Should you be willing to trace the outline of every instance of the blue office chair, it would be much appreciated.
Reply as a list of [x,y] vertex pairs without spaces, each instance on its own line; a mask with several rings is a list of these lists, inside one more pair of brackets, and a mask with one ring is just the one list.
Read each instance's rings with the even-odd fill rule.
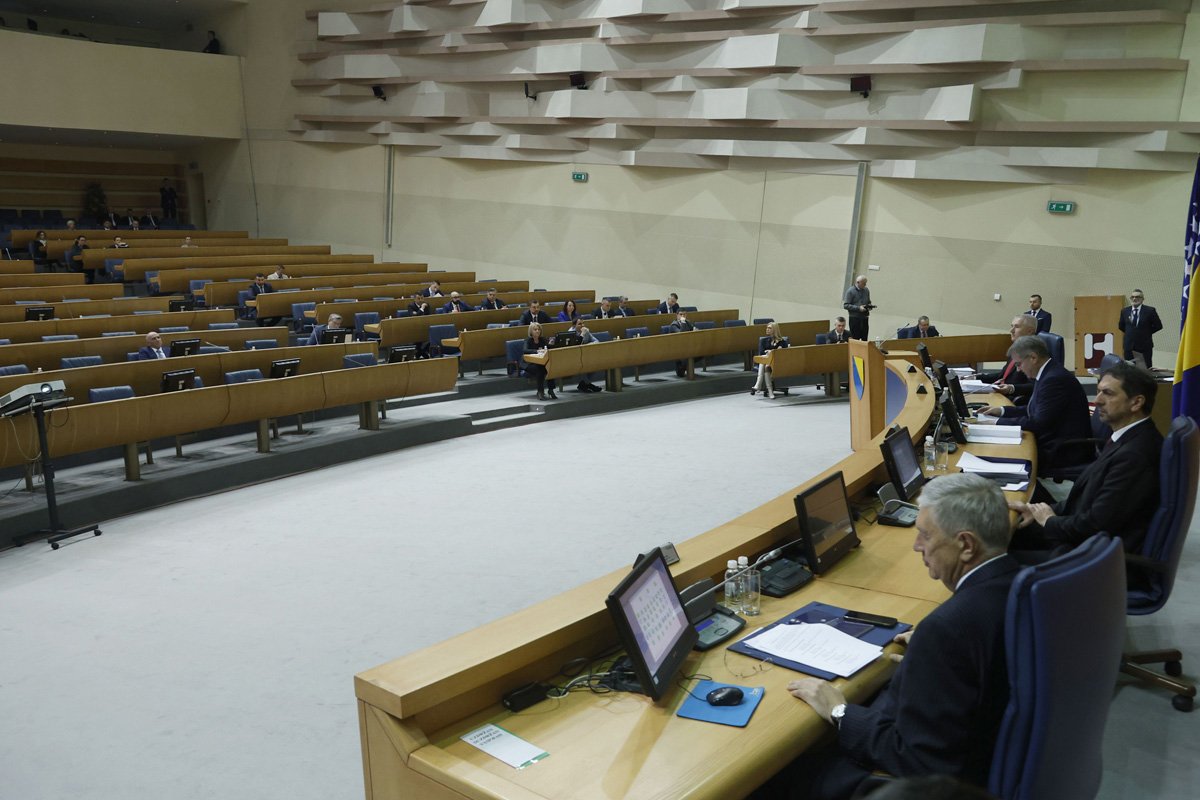
[[259,381],[263,379],[262,372],[258,369],[247,369],[243,370],[238,370],[224,373],[224,380],[225,384],[238,384],[248,382]]
[[291,303],[291,314],[293,322],[293,330],[299,334],[307,332],[311,333],[313,326],[313,322],[305,316],[305,311],[311,310],[315,312],[316,306],[316,302]]
[[916,330],[915,326],[907,326],[896,329],[896,339],[904,339],[915,338],[916,334]]
[[207,329],[212,330],[235,329],[241,327],[235,322],[212,322],[214,323],[208,323]]
[[164,313],[163,311],[159,310],[134,310],[133,313],[135,315],[145,316],[150,315],[156,315]]
[[370,353],[356,353],[343,356],[343,368],[352,368],[374,366],[378,365],[378,360],[374,354]]
[[819,345],[823,345],[828,343],[828,334],[822,333],[818,333],[815,337],[815,344]]
[[517,327],[522,325],[522,322],[520,318],[516,318],[518,319],[511,320],[508,324],[509,327]]
[[252,339],[244,341],[244,349],[249,350],[270,349],[279,347],[277,340],[273,339]]
[[26,364],[15,364],[17,365],[0,366],[0,376],[5,376],[23,374],[29,374],[30,371]]
[[254,298],[253,292],[248,289],[237,291],[237,309],[238,317],[242,319],[253,319],[257,317],[257,310],[246,305],[246,303]]
[[435,356],[442,355],[455,355],[460,352],[458,349],[450,347],[442,348],[442,339],[457,338],[458,334],[458,330],[456,326],[452,324],[438,324],[429,326],[429,342],[431,354]]
[[660,325],[660,334],[668,334],[672,332],[670,325]]
[[108,337],[121,336],[136,335],[136,331],[107,331],[101,333],[101,337]]
[[[1172,591],[1189,525],[1195,508],[1200,469],[1200,433],[1194,420],[1183,415],[1174,420],[1164,441],[1160,462],[1160,501],[1138,553],[1127,555],[1132,577],[1127,597],[1126,614],[1137,616],[1152,614],[1164,606]],[[1176,692],[1171,702],[1177,710],[1192,711],[1196,693],[1195,684],[1182,679],[1181,652],[1177,649],[1125,653],[1122,658],[1120,671],[1143,682]],[[1163,663],[1166,676],[1154,672],[1141,665]]]
[[132,387],[128,385],[93,388],[88,390],[88,402],[92,403],[131,398],[135,397],[135,393]]
[[637,327],[627,328],[625,332],[625,338],[636,338],[642,336],[648,336],[650,335],[648,327],[641,326]]
[[188,326],[165,326],[158,329],[161,334],[172,333],[179,333],[188,332],[189,330]]
[[370,324],[379,324],[381,315],[377,312],[356,312],[354,316],[355,338],[361,341],[370,340],[372,339],[377,340],[381,337],[377,334],[369,334],[364,330],[364,326]]
[[83,367],[94,366],[102,364],[103,360],[101,356],[97,355],[86,355],[82,356],[67,357],[60,359],[60,369],[73,369]]
[[723,324],[724,327],[741,327],[747,325],[746,320],[736,319],[734,320],[725,320]]
[[775,322],[774,318],[753,318],[753,325],[764,325],[771,322]]
[[1065,348],[1063,336],[1053,333],[1045,332],[1041,332],[1036,335],[1044,341],[1050,353],[1050,357],[1056,361],[1061,366],[1065,366]]
[[613,337],[611,332],[605,331],[599,331],[593,333],[593,337],[600,342],[607,342],[612,341]]
[[487,323],[487,329],[497,329],[509,327],[507,323]]
[[53,335],[45,335],[41,337],[41,341],[45,342],[54,341],[64,341],[75,340],[79,338],[76,334],[57,334]]
[[1039,800],[1043,798],[1094,798],[1102,778],[1102,741],[1125,634],[1123,600],[1125,593],[1124,551],[1119,541],[1100,534],[1059,558],[1021,570],[1014,581],[1008,597],[1005,636],[1010,695],[997,740],[989,780],[989,791],[1005,800]]
[[698,330],[715,329],[716,327],[716,321],[699,321],[694,323],[694,328]]
[[1124,360],[1121,355],[1114,353],[1108,353],[1102,359],[1099,368],[1099,372],[1103,373]]
[[228,348],[215,345],[202,345],[197,349],[197,354],[214,354],[228,352]]
[[6,345],[11,343],[11,340],[7,338],[2,338],[4,339],[0,339],[0,345]]
[[523,359],[525,342],[524,338],[523,339],[507,340],[505,343],[506,365],[508,376],[525,377],[525,363]]

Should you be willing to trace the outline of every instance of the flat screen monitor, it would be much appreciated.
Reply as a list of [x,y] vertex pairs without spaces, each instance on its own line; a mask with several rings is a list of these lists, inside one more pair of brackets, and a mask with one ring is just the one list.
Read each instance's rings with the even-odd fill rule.
[[815,574],[820,574],[829,570],[847,553],[859,544],[848,500],[843,473],[838,471],[796,496],[795,501],[800,537],[810,570]]
[[942,413],[942,419],[938,426],[944,425],[948,428],[954,441],[960,444],[967,444],[966,436],[952,398],[948,390],[942,392],[939,403]]
[[634,566],[631,572],[608,596],[606,604],[643,692],[657,701],[667,692],[673,678],[698,639],[698,634],[689,622],[660,548],[656,548]]
[[184,299],[171,299],[169,302],[169,312],[193,311],[195,307],[195,301]]
[[337,329],[326,328],[321,333],[319,339],[319,344],[328,344],[347,343],[353,340],[354,328],[335,328]]
[[948,386],[956,410],[960,418],[966,418],[971,416],[971,412],[964,395],[961,385],[961,380],[957,374],[950,374],[947,379]]
[[189,356],[197,354],[201,345],[201,341],[198,337],[188,339],[178,339],[171,342],[170,346],[169,355],[173,357]]
[[300,362],[300,358],[291,358],[272,361],[269,376],[271,378],[285,378],[298,374]]
[[903,427],[894,430],[887,435],[881,445],[882,454],[890,479],[900,498],[905,502],[912,502],[925,481],[920,461],[908,429]]
[[573,331],[565,331],[556,334],[553,338],[550,346],[554,348],[581,345],[582,339],[580,335]]
[[414,345],[399,345],[390,347],[388,354],[388,358],[387,363],[401,363],[418,359],[418,348]]
[[949,389],[948,376],[948,369],[946,364],[941,361],[933,361],[933,371],[939,390],[945,391]]
[[162,375],[161,388],[162,392],[180,391],[194,388],[195,374],[195,369],[184,369],[165,372]]
[[925,370],[932,371],[933,369],[933,363],[926,344],[922,343],[916,344],[916,350],[921,359],[922,365]]
[[54,319],[55,310],[53,306],[25,306],[25,321],[46,320]]

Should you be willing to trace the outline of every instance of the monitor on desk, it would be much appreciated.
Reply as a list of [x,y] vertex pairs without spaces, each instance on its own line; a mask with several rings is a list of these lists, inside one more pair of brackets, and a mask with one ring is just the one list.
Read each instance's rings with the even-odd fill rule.
[[965,398],[961,385],[961,380],[957,374],[950,374],[947,379],[948,387],[957,413],[960,418],[966,418],[971,416],[971,411]]
[[290,377],[299,373],[300,358],[285,359],[275,360],[271,362],[269,378],[276,379]]
[[168,305],[168,312],[176,312],[191,311],[195,310],[195,301],[186,299],[170,299]]
[[939,390],[945,390],[949,389],[948,366],[943,362],[938,360],[933,362],[933,371]]
[[320,344],[329,344],[348,343],[353,340],[354,332],[354,328],[326,328],[320,332],[319,341]]
[[26,306],[24,316],[26,321],[40,321],[54,319],[55,310],[53,306]]
[[582,337],[572,330],[558,333],[552,339],[550,346],[554,348],[572,346],[577,346],[582,344]]
[[959,444],[967,444],[966,435],[950,392],[947,390],[942,392],[939,403],[942,414],[938,427],[938,433],[934,435],[939,437],[942,424],[948,427],[955,442]]
[[201,345],[201,340],[198,338],[191,338],[187,339],[178,339],[171,342],[169,352],[170,357],[192,356],[197,354]]
[[418,359],[418,348],[414,345],[398,345],[389,347],[387,363],[391,364],[412,361]]
[[794,497],[800,534],[809,568],[815,574],[820,574],[829,570],[847,553],[860,543],[856,533],[842,471],[838,471]]
[[916,350],[920,357],[924,369],[931,373],[933,369],[933,363],[926,344],[924,343],[920,343],[916,345]]
[[192,389],[194,387],[195,373],[194,369],[182,369],[162,373],[161,392],[168,392]]
[[911,503],[926,480],[909,432],[906,427],[901,427],[888,434],[881,445],[882,454],[890,479],[902,501]]
[[656,548],[641,559],[608,597],[606,603],[629,661],[643,692],[656,701],[667,692],[675,675],[698,639],[696,629],[690,624],[660,548]]

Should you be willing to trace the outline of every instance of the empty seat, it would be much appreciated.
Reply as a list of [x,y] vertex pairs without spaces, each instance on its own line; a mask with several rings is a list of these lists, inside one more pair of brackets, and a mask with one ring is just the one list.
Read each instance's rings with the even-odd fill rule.
[[716,329],[716,321],[700,321],[695,323],[694,324],[694,329]]
[[128,385],[93,388],[88,390],[88,402],[93,403],[113,400],[133,398],[135,395],[133,388]]
[[698,312],[698,307],[692,306],[681,306],[679,310],[686,312]]
[[771,322],[775,322],[773,318],[753,318],[753,325],[764,325]]
[[523,361],[525,341],[524,339],[518,339],[514,340],[507,340],[505,343],[506,363],[507,371],[510,376],[520,376],[524,374],[524,359]]
[[660,334],[667,334],[672,332],[671,325],[660,325]]
[[593,337],[598,341],[602,342],[606,342],[611,341],[613,337],[611,333],[607,331],[601,331],[593,333]]
[[232,329],[236,329],[240,327],[236,322],[216,322],[208,324],[208,330]]
[[160,310],[134,310],[133,315],[153,315],[165,313]]
[[498,329],[508,327],[508,324],[504,323],[488,323],[487,329]]
[[246,350],[269,349],[278,347],[278,342],[273,339],[252,339],[246,341],[244,346]]
[[212,345],[202,345],[197,349],[197,354],[212,354],[228,352],[228,348]]
[[30,371],[25,364],[14,364],[16,365],[0,366],[0,376],[16,375],[21,374],[28,374]]
[[238,370],[224,373],[224,380],[226,384],[237,384],[247,382],[259,381],[263,379],[262,372],[258,369],[247,369],[243,370]]
[[75,340],[79,338],[77,334],[56,334],[54,335],[46,335],[41,337],[42,342],[57,341],[62,341]]
[[109,331],[100,333],[102,337],[123,336],[132,335],[136,335],[136,331]]
[[177,333],[186,332],[190,329],[186,326],[165,326],[160,328],[159,327],[159,332],[164,334],[167,333]]
[[817,333],[815,339],[815,343],[819,345],[823,345],[828,343],[828,334],[822,333]]
[[455,348],[442,348],[442,339],[457,338],[459,332],[454,324],[440,324],[438,325],[431,325],[429,329],[429,342],[431,351],[435,354],[448,355],[458,354],[460,351]]
[[649,336],[649,327],[632,327],[626,329],[625,334],[626,338],[636,338],[642,336]]
[[355,338],[359,340],[374,339],[379,339],[379,334],[369,334],[364,330],[364,326],[369,324],[374,325],[380,323],[380,313],[371,311],[369,312],[356,312],[354,318]]
[[344,356],[343,361],[343,368],[354,368],[378,365],[378,361],[375,355],[371,353],[357,353]]
[[82,367],[101,365],[104,361],[100,355],[85,355],[83,356],[64,357],[60,361],[60,369],[72,369]]

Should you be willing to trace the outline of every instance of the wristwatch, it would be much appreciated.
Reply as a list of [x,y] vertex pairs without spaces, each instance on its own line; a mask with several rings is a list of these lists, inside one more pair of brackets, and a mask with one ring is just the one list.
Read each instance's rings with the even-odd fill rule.
[[841,724],[846,711],[846,703],[842,703],[832,707],[830,714],[830,718],[835,727],[840,730]]

